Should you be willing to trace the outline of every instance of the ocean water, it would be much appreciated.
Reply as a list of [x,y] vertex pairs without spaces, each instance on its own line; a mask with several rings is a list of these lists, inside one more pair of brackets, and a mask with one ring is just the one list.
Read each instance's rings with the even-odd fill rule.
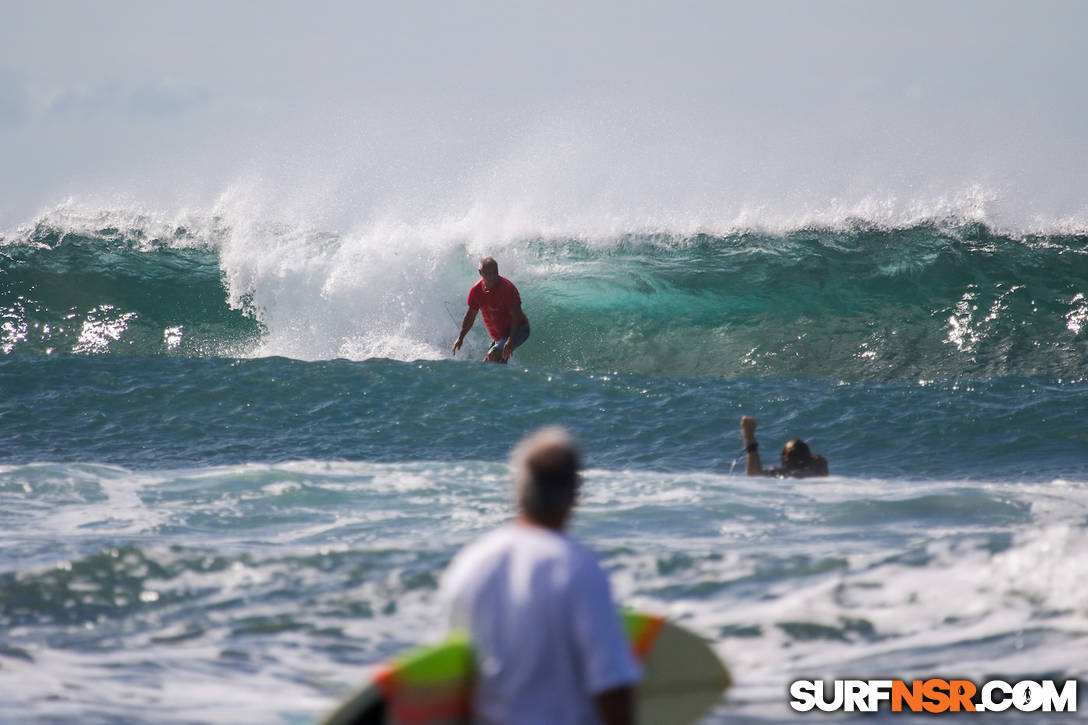
[[[935,214],[892,223],[848,216],[809,224],[714,229],[473,235],[462,227],[390,226],[346,231],[224,214],[167,214],[60,207],[0,238],[0,705],[4,723],[314,723],[384,658],[443,632],[434,596],[439,575],[458,548],[511,515],[506,455],[518,438],[544,424],[566,425],[584,446],[588,470],[573,532],[599,552],[622,604],[667,615],[706,637],[735,674],[736,684],[705,724],[798,722],[788,708],[787,683],[799,678],[1081,679],[1088,673],[1088,230],[1060,223],[1010,231],[987,219]],[[534,334],[507,367],[481,364],[486,334],[478,322],[457,359],[449,355],[479,255],[493,254],[521,292]],[[744,414],[756,416],[766,463],[786,438],[803,437],[831,462],[828,480],[746,479],[737,421]],[[1003,714],[1002,722],[1042,722],[1039,715]],[[906,723],[913,718],[885,713],[873,720]]]

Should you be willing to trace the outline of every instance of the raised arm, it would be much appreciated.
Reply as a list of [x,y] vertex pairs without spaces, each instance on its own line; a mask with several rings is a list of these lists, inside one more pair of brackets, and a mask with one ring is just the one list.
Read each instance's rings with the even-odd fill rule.
[[755,432],[757,425],[757,419],[747,416],[742,416],[740,423],[746,455],[746,476],[762,476],[766,475],[763,470],[760,456],[758,452],[758,446],[755,437]]
[[452,354],[455,355],[462,346],[464,338],[472,327],[479,310],[469,307],[466,312],[462,322],[460,333],[452,348]]

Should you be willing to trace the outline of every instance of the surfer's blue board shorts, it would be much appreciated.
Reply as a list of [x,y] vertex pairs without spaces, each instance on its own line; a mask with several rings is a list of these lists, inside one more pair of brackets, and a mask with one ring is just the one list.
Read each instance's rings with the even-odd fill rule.
[[[515,348],[518,347],[528,339],[530,334],[530,325],[522,325],[514,335]],[[497,350],[501,351],[507,340],[507,336],[493,342],[489,348],[488,355]]]

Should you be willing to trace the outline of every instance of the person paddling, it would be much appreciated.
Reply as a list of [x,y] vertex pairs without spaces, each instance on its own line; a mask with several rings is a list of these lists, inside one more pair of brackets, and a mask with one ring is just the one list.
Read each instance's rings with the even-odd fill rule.
[[828,476],[828,462],[822,455],[812,454],[808,445],[802,439],[792,439],[784,445],[781,454],[781,466],[763,470],[755,435],[757,419],[744,415],[740,421],[746,456],[746,476],[769,476],[795,478]]

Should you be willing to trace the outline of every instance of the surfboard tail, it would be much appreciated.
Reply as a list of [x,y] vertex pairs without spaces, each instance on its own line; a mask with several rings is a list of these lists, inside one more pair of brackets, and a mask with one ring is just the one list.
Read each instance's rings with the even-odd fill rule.
[[721,701],[722,694],[733,684],[730,673],[705,641],[693,633],[658,616],[625,611],[622,616],[625,628],[635,654],[642,664],[644,676],[636,692],[639,723],[688,723],[695,722]]

